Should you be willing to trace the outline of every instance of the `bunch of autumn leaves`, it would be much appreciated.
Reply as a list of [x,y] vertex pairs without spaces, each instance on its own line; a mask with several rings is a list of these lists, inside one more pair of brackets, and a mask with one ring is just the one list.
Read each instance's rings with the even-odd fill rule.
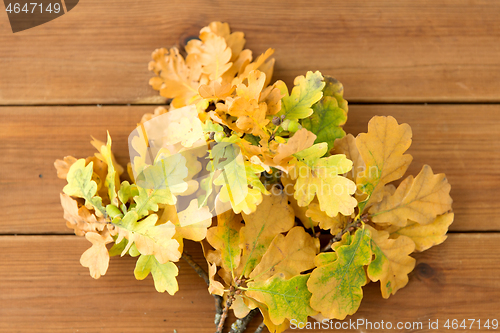
[[[242,32],[230,32],[227,24],[215,22],[201,30],[199,40],[190,40],[184,49],[185,58],[177,48],[155,50],[149,68],[157,75],[149,82],[163,96],[171,100],[169,109],[159,108],[152,114],[145,114],[140,124],[166,115],[174,124],[162,140],[170,151],[160,151],[151,166],[146,163],[147,139],[139,138],[132,144],[138,153],[128,168],[129,181],[123,181],[124,169],[116,163],[111,150],[111,139],[105,144],[96,140],[91,143],[100,151],[95,156],[78,160],[72,157],[56,161],[58,176],[69,181],[60,196],[68,226],[94,244],[82,256],[81,261],[95,279],[106,273],[110,255],[128,255],[139,257],[134,274],[140,280],[152,273],[157,291],[176,293],[178,269],[174,263],[182,256],[184,239],[201,242],[209,269],[210,293],[221,296],[239,319],[258,307],[270,332],[281,332],[294,323],[306,322],[308,316],[342,319],[358,310],[362,297],[362,287],[369,281],[379,281],[383,297],[387,298],[406,285],[416,262],[409,254],[425,250],[444,241],[448,227],[452,222],[450,186],[443,174],[434,174],[428,165],[414,178],[410,175],[396,187],[390,183],[402,178],[413,158],[405,153],[411,143],[411,128],[406,124],[398,124],[393,117],[375,117],[368,123],[368,132],[354,137],[341,129],[347,118],[347,103],[343,98],[342,85],[334,79],[311,72],[296,78],[291,93],[281,80],[270,85],[274,62],[271,48],[254,61],[251,50],[244,49],[245,40]],[[190,151],[198,142],[205,145],[212,142],[227,147],[237,147],[244,158],[243,162],[217,165],[217,153],[209,150],[211,161],[205,167],[215,175],[203,185],[193,180],[203,166]],[[143,189],[135,176],[140,173],[144,182],[177,180],[175,188],[149,186]],[[199,200],[202,194],[215,196],[217,218],[213,221],[205,200]],[[173,169],[160,163],[165,156],[172,153],[172,146],[179,157]],[[177,198],[196,196],[183,211],[176,211]],[[330,243],[321,250],[318,235],[323,230],[332,234]]]

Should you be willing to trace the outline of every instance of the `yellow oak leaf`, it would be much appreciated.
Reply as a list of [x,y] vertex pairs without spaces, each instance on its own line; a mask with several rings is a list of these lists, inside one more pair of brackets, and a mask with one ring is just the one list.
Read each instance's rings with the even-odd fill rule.
[[291,177],[296,180],[294,197],[297,199],[298,205],[303,207],[309,205],[316,195],[317,195],[321,210],[325,212],[328,216],[333,217],[340,213],[347,216],[352,214],[357,203],[356,199],[351,196],[355,192],[356,188],[355,184],[350,180],[339,175],[351,170],[352,162],[346,159],[345,155],[333,155],[326,158],[322,158],[316,161],[311,167],[305,163],[301,162],[297,163],[290,173]]
[[161,216],[156,225],[160,225],[170,221],[175,227],[175,238],[180,243],[183,239],[187,239],[195,241],[201,241],[206,238],[207,230],[212,224],[212,215],[207,206],[199,208],[198,205],[197,199],[192,199],[187,208],[180,212],[177,212],[175,205],[166,205]]
[[65,194],[61,193],[60,196],[61,204],[64,210],[64,218],[67,222],[66,224],[69,229],[74,229],[75,234],[79,236],[83,236],[89,232],[99,232],[104,230],[107,226],[106,221],[104,217],[100,217],[98,218],[93,214],[84,206],[78,207],[78,204],[76,200]]
[[276,194],[272,190],[270,195],[264,197],[262,201],[258,206],[255,212],[251,214],[242,213],[245,225],[240,232],[240,246],[243,251],[241,262],[242,270],[241,274],[248,277],[252,271],[260,261],[266,250],[276,235],[290,230],[294,225],[294,214],[292,208],[289,206],[287,196],[283,193]]
[[54,165],[57,171],[57,177],[61,179],[66,179],[69,170],[72,164],[74,164],[77,160],[77,159],[71,156],[65,156],[63,160],[57,159],[54,163]]
[[231,309],[233,310],[234,314],[237,318],[244,318],[251,310],[247,304],[245,302],[243,297],[239,295],[236,295],[232,304],[230,308]]
[[392,294],[394,294],[408,283],[408,274],[412,271],[415,266],[415,259],[409,256],[415,249],[415,244],[410,237],[400,236],[395,239],[390,239],[387,231],[381,230],[377,230],[369,226],[364,226],[370,231],[372,251],[375,257],[369,265],[367,269],[367,274],[371,281],[379,281],[383,298],[387,298]]
[[189,67],[183,57],[179,54],[179,50],[175,47],[168,50],[163,48],[155,50],[152,55],[153,60],[149,64],[149,70],[154,72],[157,76],[150,79],[149,83],[155,90],[159,90],[161,96],[173,99],[171,103],[172,107],[179,108],[194,103],[200,98],[198,92],[200,84],[206,84],[200,80],[201,70],[201,63],[199,63],[200,69],[196,70],[197,61],[190,61],[191,67]]
[[[215,22],[211,22],[208,26],[201,29],[200,34],[201,35],[205,33],[213,33],[225,39],[226,43],[231,50],[232,58],[231,56],[231,61],[236,60],[240,53],[243,49],[245,42],[244,34],[241,32],[235,32],[231,33],[228,23]],[[202,35],[201,38],[203,41],[204,37]]]
[[[112,141],[108,131],[107,136],[107,142],[106,144],[94,138],[91,144],[100,152],[94,155],[101,161],[106,164],[106,171],[104,179],[104,186],[106,187],[108,196],[111,204],[115,206],[119,205],[118,203],[117,192],[120,186],[120,179],[119,177],[124,171],[123,167],[118,164],[111,150]],[[98,165],[94,162],[94,169]]]
[[231,58],[232,64],[231,68],[224,73],[221,78],[223,82],[230,83],[232,86],[241,83],[243,80],[238,77],[244,72],[244,71],[248,64],[252,63],[252,51],[247,49],[241,51],[235,60],[233,62],[233,57]]
[[426,225],[422,225],[416,222],[409,220],[407,225],[394,231],[389,231],[391,235],[391,238],[396,238],[400,235],[406,236],[412,239],[415,244],[415,250],[421,252],[426,250],[433,246],[440,244],[445,241],[447,237],[446,234],[454,218],[454,213],[447,213],[437,217],[432,223]]
[[399,226],[406,226],[408,218],[409,219],[423,225],[429,224],[433,222],[437,216],[443,214],[451,209],[452,199],[449,194],[451,187],[444,174],[440,174],[434,175],[430,166],[425,164],[420,173],[416,176],[414,181],[412,176],[408,177],[398,188],[394,194],[379,203],[373,205],[369,211],[373,222],[378,223],[389,223]]
[[358,149],[356,145],[356,140],[352,134],[347,134],[346,136],[340,139],[336,139],[334,143],[334,147],[331,152],[333,154],[343,154],[347,156],[345,157],[353,162],[353,166],[350,172],[346,173],[346,177],[356,182],[359,175],[363,174],[366,168],[365,164]]
[[221,265],[222,267],[222,259],[220,251],[212,247],[208,242],[206,238],[200,242],[203,252],[205,259],[206,257],[207,263],[215,264],[220,267]]
[[258,136],[266,136],[265,126],[269,123],[269,119],[266,119],[267,109],[267,103],[260,103],[256,100],[247,100],[242,97],[233,98],[227,98],[226,100],[228,104],[228,113],[238,119],[235,122],[239,132],[249,133]]
[[281,234],[276,235],[259,263],[249,276],[253,281],[266,280],[276,274],[280,274],[286,279],[291,278],[305,271],[315,267],[314,263],[314,259],[318,252],[320,244],[318,238],[314,238],[304,231],[303,227],[294,227],[285,236]]
[[293,159],[292,155],[312,146],[316,139],[316,135],[304,128],[302,128],[295,133],[285,144],[279,144],[276,155],[274,156],[273,161],[277,164],[284,164]]
[[188,42],[185,48],[188,54],[187,59],[194,58],[202,65],[202,73],[207,75],[210,80],[215,80],[222,76],[232,65],[230,61],[232,56],[231,48],[229,48],[224,38],[211,32],[205,31],[200,34],[200,40],[194,39]]
[[181,256],[179,249],[179,243],[174,237],[176,230],[174,224],[170,221],[164,224],[156,225],[158,218],[157,214],[152,214],[138,222],[138,214],[134,211],[129,211],[121,221],[113,221],[118,228],[118,237],[115,242],[119,243],[124,237],[129,241],[126,248],[123,250],[122,255],[126,254],[132,244],[134,244],[139,252],[144,255],[153,255],[160,264],[164,264],[170,261],[178,261]]
[[334,217],[328,216],[325,212],[321,210],[319,204],[313,201],[307,208],[305,215],[317,224],[322,229],[326,230],[330,230],[331,234],[335,235],[343,229],[344,229],[348,222],[350,218],[349,216],[345,216],[339,213]]
[[397,121],[392,117],[388,117],[376,116],[371,119],[368,125],[368,133],[359,134],[356,139],[356,145],[362,158],[366,165],[366,171],[357,177],[357,185],[362,192],[367,193],[369,197],[367,202],[360,208],[369,207],[371,203],[379,202],[382,198],[382,190],[385,184],[401,178],[404,174],[412,160],[412,156],[408,154],[404,154],[411,144],[412,131],[408,124],[404,124],[398,125]]
[[202,98],[208,99],[216,101],[223,100],[231,95],[236,88],[229,83],[221,83],[217,81],[213,81],[208,84],[199,86],[199,93]]
[[278,113],[281,109],[281,98],[286,94],[282,94],[279,88],[277,88],[275,84],[264,89],[263,89],[260,95],[260,102],[265,102],[267,105],[267,115],[274,115]]
[[108,268],[109,264],[109,254],[107,249],[106,244],[113,242],[113,238],[106,232],[101,235],[101,234],[94,232],[88,232],[85,234],[85,238],[92,243],[92,246],[83,253],[80,260],[81,265],[85,267],[89,268],[91,276],[96,279],[105,274]]
[[229,210],[217,215],[217,226],[208,229],[207,236],[207,240],[209,244],[219,251],[222,259],[221,266],[228,271],[234,273],[234,272],[240,263],[240,258],[241,250],[239,246],[240,238],[240,230],[243,225],[241,222],[241,216],[236,216],[232,210]]
[[215,295],[223,296],[224,292],[224,285],[220,282],[216,280],[215,279],[215,275],[217,272],[217,265],[209,262],[208,264],[209,272],[208,270],[209,280],[209,285],[208,289],[210,294]]
[[237,86],[236,91],[237,96],[245,98],[247,100],[253,100],[260,101],[260,95],[264,87],[264,82],[265,84],[266,77],[264,73],[256,70],[250,72],[246,80],[247,84],[241,83]]
[[137,280],[144,280],[151,272],[154,282],[155,288],[157,291],[162,293],[166,291],[171,295],[174,295],[178,290],[178,286],[176,278],[178,274],[178,267],[172,262],[162,263],[164,264],[159,263],[154,256],[141,255],[138,260],[135,267],[134,274]]
[[248,78],[249,73],[255,70],[258,70],[264,73],[266,77],[266,82],[265,80],[264,86],[268,86],[270,82],[273,73],[274,63],[274,59],[269,57],[274,53],[274,49],[269,48],[262,54],[253,62],[244,64],[244,69],[240,70],[236,78],[232,80],[233,85],[239,84]]
[[282,323],[278,324],[277,325],[273,323],[269,314],[269,310],[267,306],[263,303],[255,302],[259,309],[263,317],[263,321],[270,333],[281,333],[288,329],[290,326],[290,322],[288,319],[284,319]]

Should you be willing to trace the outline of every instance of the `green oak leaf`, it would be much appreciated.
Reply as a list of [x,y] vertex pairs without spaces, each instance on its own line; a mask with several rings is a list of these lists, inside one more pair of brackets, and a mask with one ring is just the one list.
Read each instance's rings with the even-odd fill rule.
[[136,184],[131,184],[127,181],[123,181],[118,192],[118,197],[121,203],[128,203],[128,201],[134,197],[139,195],[139,192]]
[[344,137],[345,133],[341,126],[344,125],[347,119],[347,115],[346,111],[339,107],[337,101],[334,97],[324,96],[320,101],[313,105],[313,113],[310,117],[303,119],[301,123],[303,127],[314,133],[317,137],[314,143],[326,142],[328,145],[328,152],[333,148],[334,140]]
[[338,103],[338,107],[342,108],[347,114],[348,110],[348,102],[344,99],[343,94],[344,91],[342,83],[331,76],[326,75],[324,76],[325,86],[323,92],[323,96],[327,96],[334,97]]
[[307,287],[307,282],[311,274],[303,275],[299,275],[287,280],[278,274],[266,280],[251,282],[248,283],[248,288],[245,293],[249,297],[253,298],[259,302],[265,304],[268,308],[270,318],[274,325],[280,325],[286,319],[290,320],[294,319],[298,322],[306,322],[308,316],[312,316],[318,313],[309,305],[311,294]]
[[311,274],[308,284],[308,289],[312,293],[311,304],[312,308],[318,311],[327,318],[343,320],[348,315],[354,314],[358,309],[363,296],[362,287],[368,282],[364,267],[370,263],[372,255],[370,234],[368,230],[364,228],[357,230],[353,237],[348,232],[344,236],[344,244],[335,248],[335,252],[331,253],[322,253],[317,256],[315,260],[317,267]]
[[[246,171],[244,160],[242,155],[236,152],[237,146],[232,144],[224,148],[225,154],[222,156],[226,159],[223,161],[217,160],[218,164],[215,164],[216,169],[222,169],[222,171],[216,179],[212,182],[216,185],[221,185],[220,194],[220,199],[224,202],[230,202],[233,210],[237,211],[237,207],[245,203],[246,198],[249,193]],[[219,148],[220,145],[214,146]],[[214,158],[214,163],[215,163],[215,156]]]
[[314,166],[323,155],[325,155],[328,150],[328,146],[327,143],[321,142],[294,154],[292,155],[310,167],[314,167]]
[[299,76],[294,79],[294,88],[289,96],[285,88],[281,89],[285,96],[281,100],[282,104],[281,109],[277,116],[285,115],[285,119],[288,119],[296,121],[299,119],[308,118],[313,112],[311,106],[320,100],[323,95],[322,91],[325,85],[323,77],[319,71],[314,72],[308,71],[306,76]]
[[174,295],[178,290],[178,284],[176,278],[178,274],[178,267],[172,262],[168,262],[164,264],[159,263],[154,256],[146,255],[141,255],[137,261],[134,273],[137,280],[143,280],[151,273],[154,280],[154,285],[157,291],[162,293],[166,291],[171,295]]
[[139,218],[147,215],[149,210],[158,211],[158,204],[164,204],[173,205],[177,202],[174,194],[182,193],[188,188],[188,184],[184,180],[188,174],[185,157],[180,154],[174,154],[174,155],[162,158],[161,156],[154,165],[146,167],[137,178],[138,191],[138,195],[133,198],[136,203],[135,210],[139,216]]

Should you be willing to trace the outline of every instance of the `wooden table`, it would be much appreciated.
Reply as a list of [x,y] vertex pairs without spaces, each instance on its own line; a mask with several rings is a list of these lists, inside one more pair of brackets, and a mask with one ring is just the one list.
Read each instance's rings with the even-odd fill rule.
[[[180,262],[180,291],[173,297],[155,292],[152,278],[137,282],[133,276],[134,260],[112,258],[108,274],[95,281],[79,263],[80,254],[89,246],[86,240],[75,236],[65,227],[58,195],[65,182],[56,177],[53,161],[67,155],[84,157],[94,153],[89,141],[91,135],[104,140],[108,128],[113,138],[117,159],[125,165],[128,159],[127,137],[143,113],[154,111],[154,105],[165,102],[149,86],[147,64],[154,49],[183,43],[203,26],[214,20],[229,22],[233,30],[246,32],[247,46],[257,55],[269,47],[276,48],[276,78],[291,83],[294,77],[310,70],[319,70],[342,81],[350,107],[347,131],[356,134],[365,130],[372,115],[391,115],[412,126],[414,140],[410,152],[415,158],[409,172],[415,175],[424,163],[430,164],[435,172],[446,172],[451,184],[456,217],[447,242],[419,255],[408,286],[387,300],[381,298],[377,283],[367,286],[360,310],[353,318],[388,322],[423,322],[423,329],[414,332],[441,332],[446,319],[474,319],[484,321],[500,318],[500,219],[499,209],[500,166],[500,3],[496,1],[431,0],[427,1],[231,1],[182,1],[82,0],[71,12],[49,23],[13,35],[5,14],[0,14],[0,206],[0,332],[174,332],[213,332],[213,300],[201,279],[184,263]],[[203,259],[195,243],[186,247],[200,263]],[[428,321],[439,320],[440,330],[429,330]],[[469,330],[469,320],[466,331],[478,332],[477,323]]]

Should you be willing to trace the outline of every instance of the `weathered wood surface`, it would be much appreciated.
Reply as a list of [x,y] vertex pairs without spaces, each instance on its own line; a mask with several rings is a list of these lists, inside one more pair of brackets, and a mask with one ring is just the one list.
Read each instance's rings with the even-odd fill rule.
[[[64,185],[56,176],[53,161],[67,155],[85,157],[95,153],[90,143],[90,134],[102,140],[109,129],[118,161],[124,165],[128,160],[127,137],[143,113],[154,111],[154,105],[125,106],[129,104],[156,104],[164,102],[147,83],[152,74],[146,70],[151,53],[156,48],[182,44],[212,20],[228,22],[234,30],[245,32],[248,47],[257,55],[269,47],[276,48],[275,78],[291,83],[296,76],[315,69],[336,77],[344,84],[346,97],[351,102],[374,103],[351,105],[346,131],[355,134],[366,131],[368,120],[375,115],[392,115],[400,122],[409,122],[413,131],[413,143],[409,152],[415,157],[408,173],[415,174],[427,163],[436,173],[445,172],[452,186],[453,207],[456,216],[450,237],[444,244],[416,256],[418,265],[411,276],[409,285],[387,301],[381,298],[377,283],[365,287],[365,297],[359,311],[352,319],[366,319],[372,322],[423,322],[423,329],[411,329],[407,332],[443,332],[446,319],[499,320],[500,298],[500,221],[497,194],[500,183],[500,10],[500,2],[480,0],[362,1],[321,0],[312,3],[308,1],[182,1],[84,0],[66,15],[36,28],[12,34],[6,15],[0,15],[0,207],[2,214],[0,233],[0,332],[163,332],[194,333],[213,332],[213,301],[202,280],[181,261],[180,291],[173,297],[155,292],[150,276],[146,281],[136,281],[133,275],[135,258],[113,258],[107,275],[95,281],[79,263],[80,254],[90,245],[85,239],[70,235],[64,223],[58,195]],[[200,263],[204,262],[197,244],[188,243],[187,248]],[[439,330],[428,330],[428,321],[439,320]],[[359,332],[382,332],[361,327]],[[468,332],[480,332],[476,323]],[[425,105],[426,101],[452,103]],[[422,103],[401,105],[396,102]],[[101,107],[94,104],[116,104]]]
[[156,0],[146,1],[124,0],[86,0],[80,2],[71,12],[49,23],[13,35],[6,15],[0,16],[0,105],[47,104],[158,103],[157,94],[147,84],[151,75],[146,68],[153,49],[184,43],[185,38],[197,35],[199,29],[214,20],[229,22],[233,29],[246,33],[249,48],[257,55],[270,46],[276,49],[276,77],[291,83],[295,76],[317,69],[336,77],[346,85],[346,95],[351,101],[418,102],[445,101],[500,101],[500,3],[496,1],[477,0],[367,1],[324,0],[318,1],[208,1]]
[[[88,157],[96,151],[89,143],[91,135],[104,140],[108,128],[113,140],[113,147],[119,162],[125,165],[128,161],[127,137],[145,112],[152,112],[153,106],[111,106],[104,107],[0,107],[0,141],[0,164],[4,170],[0,173],[0,193],[4,193],[2,203],[4,218],[0,226],[0,233],[9,234],[69,233],[64,223],[58,194],[66,182],[57,178],[53,163],[55,159],[70,155],[77,157]],[[452,186],[453,207],[456,213],[456,219],[450,230],[459,231],[500,230],[500,217],[495,210],[498,206],[497,191],[500,186],[500,105],[355,105],[350,108],[346,131],[355,134],[366,131],[369,119],[375,115],[392,115],[400,122],[408,122],[413,128],[413,144],[409,151],[415,157],[408,173],[416,175],[424,164],[429,164],[435,173],[446,173]]]
[[[0,332],[45,332],[49,333],[68,332],[161,332],[196,333],[213,332],[213,299],[208,293],[203,281],[185,262],[180,262],[179,292],[174,296],[156,293],[151,276],[143,281],[136,281],[133,274],[135,259],[130,257],[111,260],[110,269],[106,275],[98,280],[93,280],[86,269],[79,265],[79,256],[90,245],[85,239],[73,236],[4,236],[0,238],[0,282]],[[480,319],[483,324],[486,319],[500,319],[498,309],[500,294],[500,259],[498,252],[499,234],[473,234],[452,234],[445,243],[421,254],[416,254],[417,267],[411,275],[409,285],[386,301],[381,297],[378,284],[373,283],[364,288],[365,294],[360,310],[351,320],[363,318],[372,322],[384,320],[395,325],[399,322],[423,322],[423,329],[415,332],[437,332],[426,329],[429,321],[439,320],[441,333],[446,330],[441,327],[447,319]],[[189,242],[186,249],[201,263],[203,258],[197,244]],[[259,325],[256,320],[251,326]],[[370,332],[377,330],[359,330]]]

